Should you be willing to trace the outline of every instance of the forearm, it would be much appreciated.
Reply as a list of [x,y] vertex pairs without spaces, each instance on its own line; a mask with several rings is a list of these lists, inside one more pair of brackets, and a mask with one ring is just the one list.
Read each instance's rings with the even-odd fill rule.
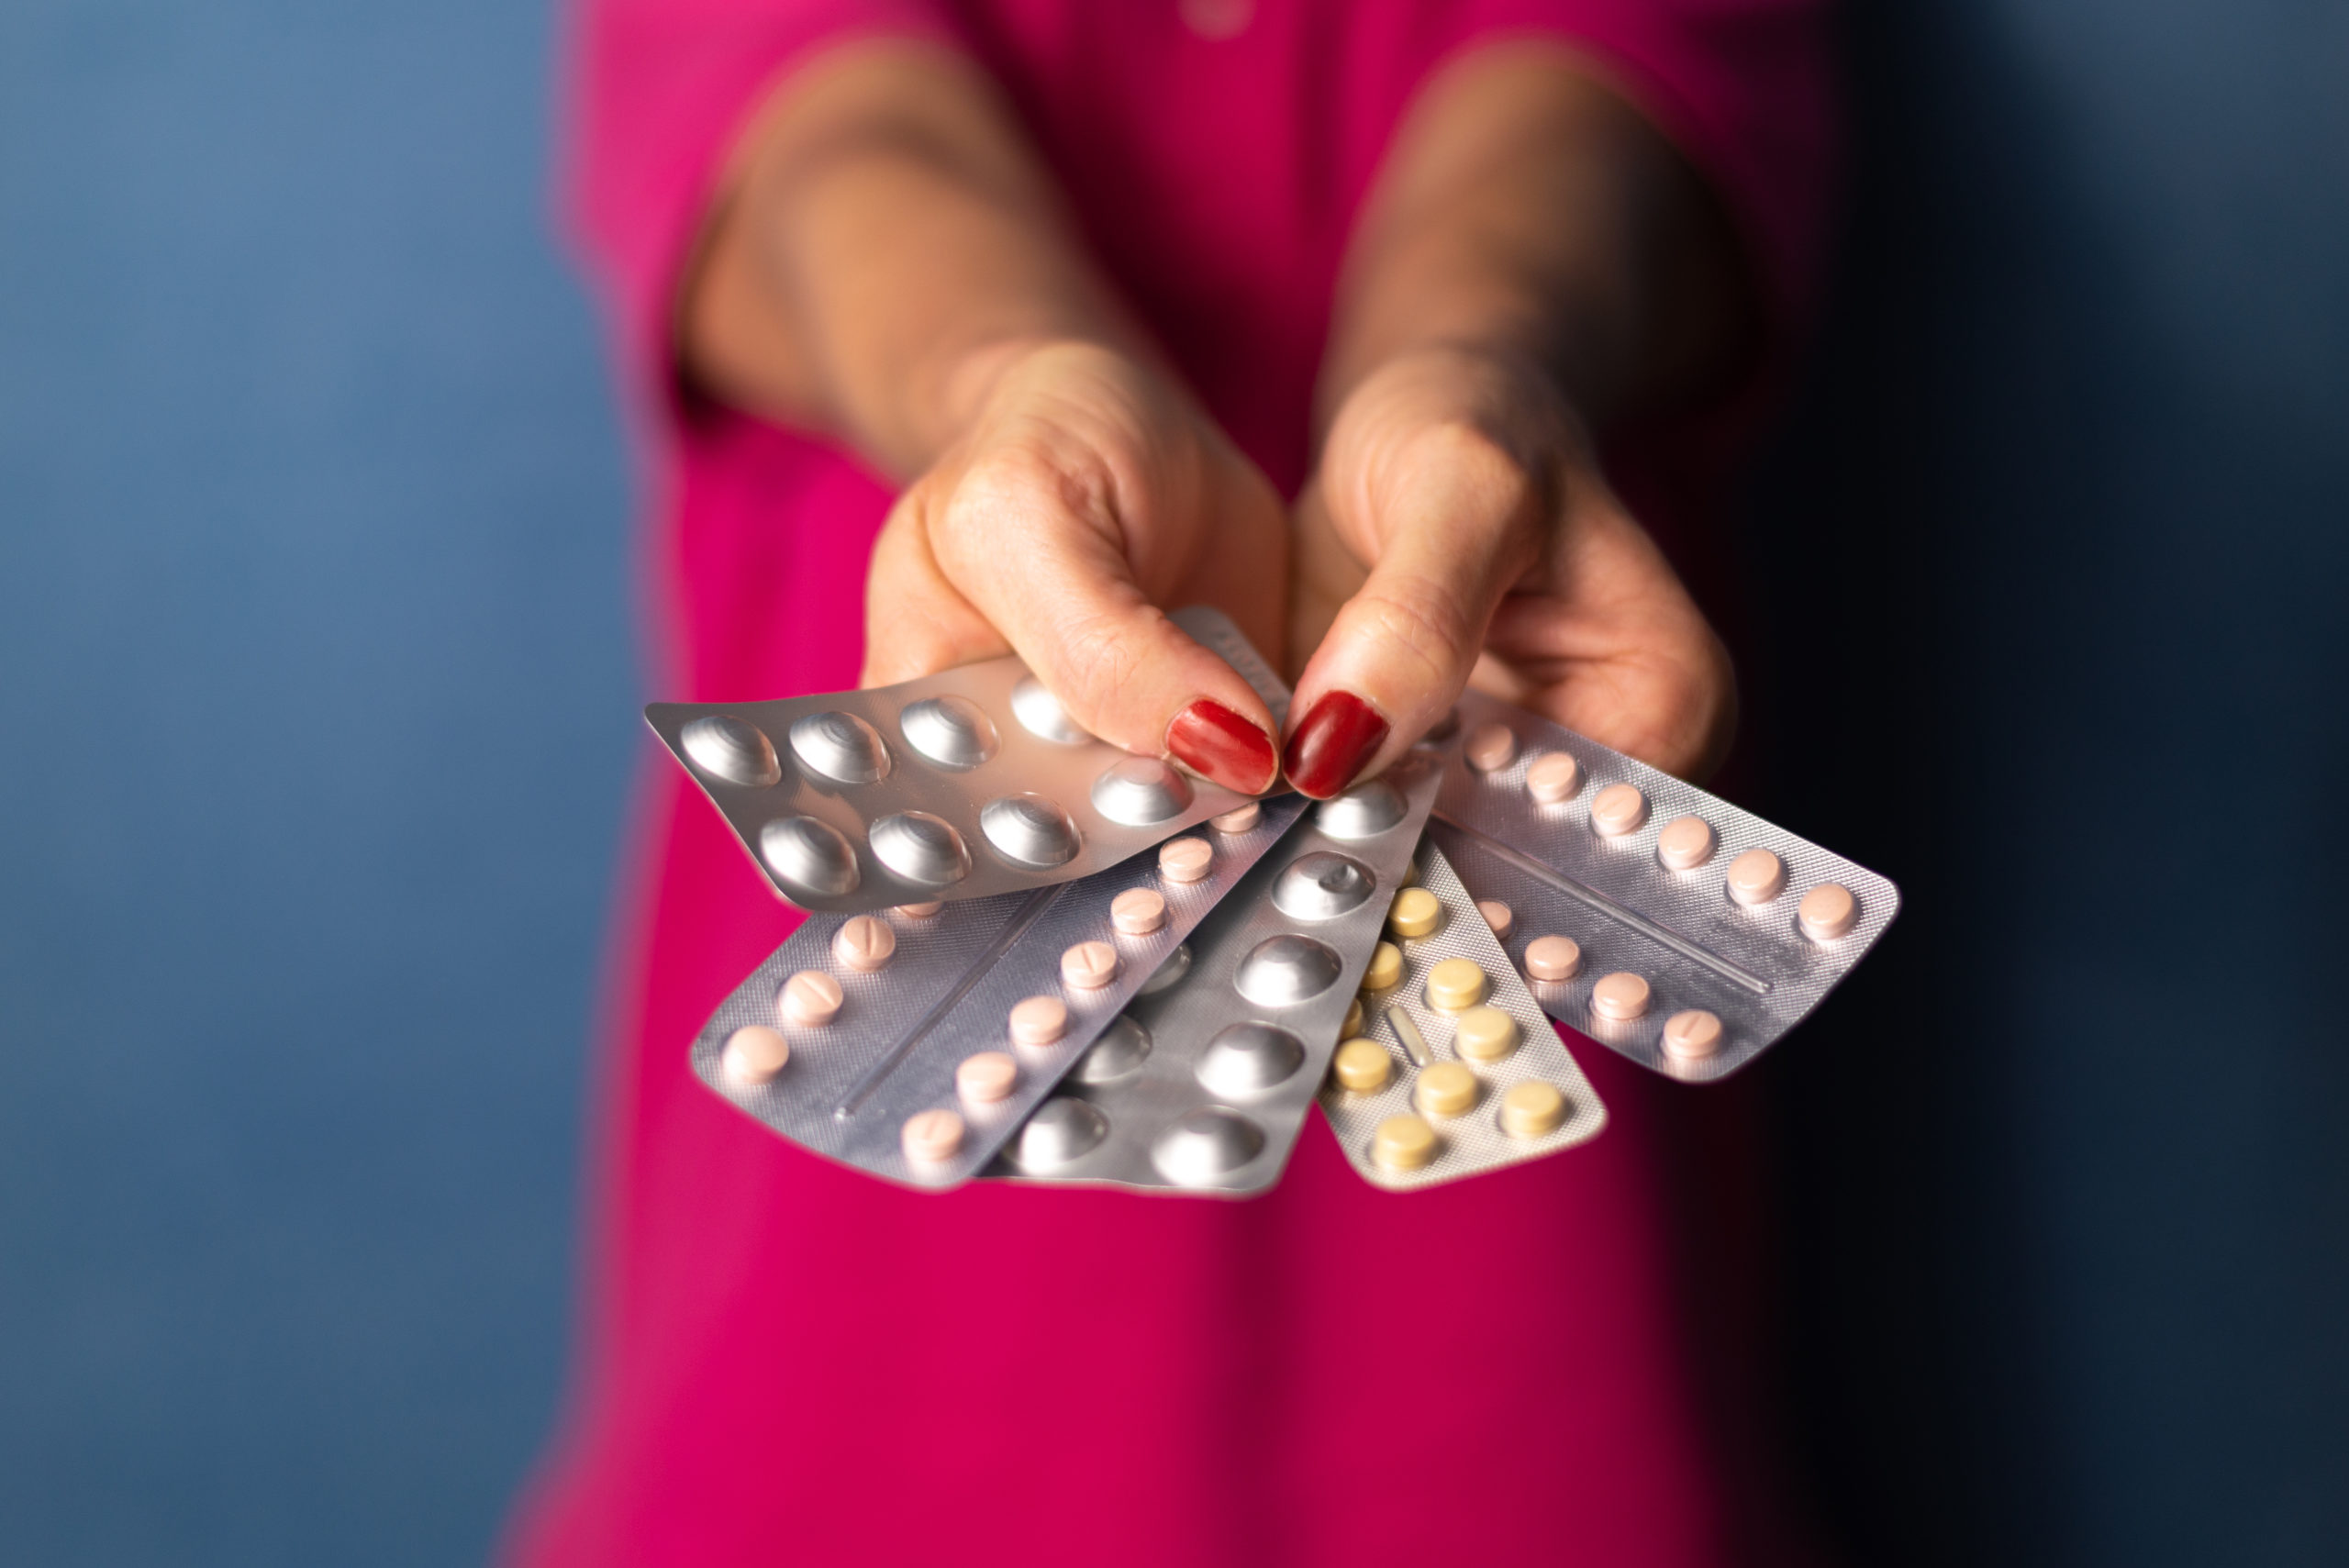
[[1322,382],[1319,422],[1325,428],[1349,390],[1383,362],[1414,350],[1459,347],[1535,366],[1592,422],[1695,393],[1731,372],[1749,350],[1753,308],[1729,228],[1697,175],[1639,113],[1558,48],[1512,43],[1484,50],[1450,68],[1426,90],[1398,135],[1348,252]]
[[966,422],[1001,364],[1028,342],[1080,339],[1132,349],[1135,336],[1079,247],[1044,171],[992,89],[972,67],[944,50],[907,42],[852,46],[796,73],[778,90],[740,148],[680,304],[680,352],[687,376],[716,397],[779,421],[833,433],[899,479],[921,471]]

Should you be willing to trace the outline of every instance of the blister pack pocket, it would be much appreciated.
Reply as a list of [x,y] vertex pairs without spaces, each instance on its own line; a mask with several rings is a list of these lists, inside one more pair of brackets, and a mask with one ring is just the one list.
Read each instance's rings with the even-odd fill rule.
[[1131,1004],[1053,1095],[1019,1129],[989,1175],[1037,1182],[1245,1197],[1276,1183],[1308,1111],[1454,745],[1425,744],[1384,775],[1316,806],[1201,925],[1192,942],[1193,959],[1181,981]]
[[1264,801],[1240,831],[1206,829],[1174,843],[1197,849],[1170,877],[1158,857],[1138,857],[1082,880],[986,898],[857,915],[813,915],[719,1006],[694,1042],[693,1066],[707,1085],[781,1135],[812,1151],[898,1183],[937,1190],[975,1174],[1130,1000],[1189,962],[1186,940],[1294,825],[1307,803],[1294,795]]
[[1431,840],[1420,849],[1419,887],[1397,895],[1390,912],[1386,941],[1366,981],[1385,984],[1364,993],[1364,1027],[1356,1038],[1341,1043],[1319,1099],[1348,1161],[1368,1182],[1393,1190],[1409,1190],[1453,1181],[1567,1150],[1597,1135],[1606,1124],[1606,1109],[1503,949],[1499,938],[1440,850]]
[[1898,912],[1899,892],[1889,880],[1686,783],[1493,697],[1470,691],[1459,704],[1464,764],[1447,774],[1429,831],[1470,892],[1508,905],[1516,917],[1505,948],[1550,1016],[1647,1067],[1689,1082],[1715,1081],[1741,1068],[1809,1014],[1879,940]]
[[[724,817],[777,895],[808,911],[856,913],[932,900],[976,898],[1068,883],[1114,865],[1187,827],[1244,806],[1250,799],[1155,758],[1129,754],[1082,731],[1017,658],[981,662],[890,687],[762,702],[648,705],[645,719]],[[1191,636],[1231,664],[1284,719],[1286,689],[1225,616],[1196,606],[1171,617]]]

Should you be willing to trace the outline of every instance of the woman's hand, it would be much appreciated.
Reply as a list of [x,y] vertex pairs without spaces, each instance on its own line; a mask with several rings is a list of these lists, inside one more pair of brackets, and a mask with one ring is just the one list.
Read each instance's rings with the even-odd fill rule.
[[1306,654],[1285,762],[1291,781],[1306,794],[1323,797],[1386,765],[1445,712],[1469,679],[1579,732],[1675,773],[1698,776],[1720,761],[1735,721],[1734,679],[1724,650],[1660,552],[1599,474],[1586,430],[1549,377],[1534,366],[1473,350],[1442,348],[1402,353],[1364,376],[1346,395],[1330,428],[1318,474],[1298,504],[1291,662]]
[[1277,651],[1286,595],[1287,525],[1272,487],[1187,395],[1152,368],[1108,348],[1083,341],[992,350],[976,373],[990,382],[968,427],[899,497],[875,546],[868,584],[864,684],[891,684],[982,658],[1017,651],[1086,730],[1132,751],[1168,755],[1228,787],[1254,795],[1275,778],[1275,727],[1267,706],[1228,663],[1193,640],[1154,606],[1204,602],[1223,609],[1261,649]]

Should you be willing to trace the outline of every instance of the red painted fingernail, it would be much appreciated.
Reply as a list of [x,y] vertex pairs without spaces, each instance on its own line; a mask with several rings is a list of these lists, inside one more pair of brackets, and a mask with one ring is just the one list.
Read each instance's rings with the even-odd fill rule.
[[1256,795],[1270,787],[1275,776],[1275,757],[1273,740],[1264,730],[1238,713],[1216,702],[1201,699],[1186,706],[1169,723],[1164,739],[1165,749],[1174,759],[1204,776],[1238,792]]
[[1365,702],[1348,691],[1335,690],[1324,695],[1300,722],[1288,741],[1283,763],[1291,784],[1303,794],[1319,799],[1333,796],[1350,784],[1388,734],[1389,724]]

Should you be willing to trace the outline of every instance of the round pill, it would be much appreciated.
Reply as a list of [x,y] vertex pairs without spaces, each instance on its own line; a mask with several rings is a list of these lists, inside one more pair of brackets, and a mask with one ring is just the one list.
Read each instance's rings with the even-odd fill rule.
[[1581,781],[1581,771],[1576,759],[1565,752],[1547,752],[1539,756],[1529,765],[1526,780],[1527,792],[1540,804],[1552,805],[1562,803],[1575,794]]
[[1412,1099],[1418,1109],[1429,1117],[1455,1118],[1475,1106],[1480,1085],[1474,1073],[1461,1062],[1445,1061],[1433,1063],[1419,1073]]
[[789,978],[777,995],[778,1013],[785,1024],[801,1029],[817,1029],[829,1023],[839,1013],[844,1000],[841,983],[828,973],[813,970],[798,972]]
[[936,1162],[951,1158],[961,1146],[964,1129],[963,1118],[952,1110],[930,1109],[916,1113],[904,1123],[901,1132],[901,1145],[907,1159],[918,1162]]
[[1602,976],[1594,986],[1591,997],[1592,1010],[1603,1018],[1623,1021],[1639,1018],[1646,1012],[1651,997],[1651,987],[1642,977],[1624,971]]
[[1161,848],[1159,854],[1160,874],[1172,882],[1186,884],[1198,881],[1206,876],[1214,859],[1214,851],[1207,840],[1193,836],[1171,840]]
[[1572,939],[1557,935],[1548,935],[1530,940],[1524,951],[1524,965],[1529,977],[1538,982],[1555,983],[1570,979],[1579,972],[1582,960],[1579,946]]
[[1375,1093],[1386,1087],[1392,1076],[1393,1062],[1387,1051],[1375,1040],[1353,1037],[1339,1047],[1333,1060],[1333,1072],[1341,1085],[1353,1092],[1364,1094]]
[[895,931],[886,922],[868,914],[849,918],[838,930],[832,942],[833,954],[843,966],[856,973],[873,973],[885,966],[895,952],[896,943]]
[[925,919],[937,916],[943,908],[942,901],[932,900],[907,904],[896,906],[896,913],[909,919]]
[[1122,964],[1116,949],[1106,941],[1088,941],[1075,944],[1064,951],[1060,969],[1064,984],[1075,989],[1091,990],[1107,986],[1115,979]]
[[1388,990],[1399,983],[1403,976],[1404,966],[1400,950],[1392,943],[1381,941],[1375,948],[1361,987],[1363,991],[1375,993]]
[[1778,855],[1765,849],[1755,848],[1742,852],[1732,860],[1726,874],[1726,884],[1730,896],[1740,905],[1757,906],[1775,900],[1784,890],[1787,879],[1784,865]]
[[1023,1046],[1039,1047],[1051,1044],[1060,1040],[1065,1032],[1069,1016],[1066,1005],[1057,996],[1034,995],[1015,1004],[1008,1013],[1008,1029],[1013,1042]]
[[1398,939],[1411,940],[1423,938],[1434,932],[1442,922],[1443,911],[1441,900],[1425,887],[1408,887],[1397,894],[1391,906],[1387,923],[1388,930]]
[[984,1051],[964,1059],[957,1067],[955,1076],[957,1092],[964,1100],[979,1104],[990,1104],[1003,1100],[1010,1094],[1018,1076],[1017,1064],[1008,1054],[999,1051]]
[[1620,837],[1633,833],[1646,822],[1648,815],[1648,804],[1643,793],[1630,784],[1617,784],[1601,790],[1591,803],[1591,817],[1594,828],[1603,836]]
[[1436,1156],[1438,1141],[1431,1127],[1419,1116],[1404,1114],[1384,1118],[1374,1133],[1372,1154],[1375,1163],[1395,1171],[1416,1171],[1428,1165]]
[[1211,817],[1208,825],[1216,831],[1229,835],[1235,835],[1252,830],[1261,819],[1262,810],[1258,802],[1251,801],[1232,810]]
[[1502,1008],[1489,1005],[1479,1005],[1461,1013],[1453,1040],[1456,1054],[1469,1061],[1487,1063],[1503,1060],[1517,1050],[1520,1036],[1516,1019]]
[[1117,895],[1111,906],[1111,923],[1120,934],[1134,936],[1147,935],[1159,929],[1166,923],[1167,908],[1165,897],[1152,888],[1131,888]]
[[1856,923],[1857,903],[1852,893],[1841,884],[1822,884],[1807,893],[1798,906],[1798,925],[1805,935],[1814,941],[1831,941],[1847,935]]
[[1517,735],[1505,725],[1496,723],[1481,726],[1471,733],[1464,744],[1464,754],[1470,766],[1481,772],[1491,773],[1507,769],[1519,754]]
[[1513,913],[1507,904],[1498,900],[1477,900],[1477,908],[1497,937],[1506,939],[1513,927]]
[[1561,1091],[1553,1084],[1542,1080],[1525,1080],[1511,1086],[1502,1097],[1498,1118],[1504,1133],[1518,1139],[1539,1138],[1555,1130],[1565,1119],[1566,1101]]
[[1718,1051],[1723,1037],[1723,1025],[1716,1015],[1707,1010],[1693,1009],[1674,1014],[1665,1023],[1662,1038],[1664,1049],[1671,1056],[1693,1060],[1709,1057]]
[[1486,973],[1474,960],[1457,956],[1439,962],[1427,973],[1426,995],[1429,1006],[1448,1013],[1460,1013],[1484,1001],[1488,983]]
[[788,1042],[780,1031],[765,1026],[753,1025],[736,1029],[726,1040],[722,1054],[722,1066],[727,1080],[739,1086],[754,1086],[771,1081],[787,1062],[790,1052]]
[[1698,817],[1687,816],[1675,819],[1661,829],[1657,842],[1657,857],[1664,865],[1675,871],[1687,871],[1700,866],[1711,858],[1716,845],[1716,837],[1710,825]]

